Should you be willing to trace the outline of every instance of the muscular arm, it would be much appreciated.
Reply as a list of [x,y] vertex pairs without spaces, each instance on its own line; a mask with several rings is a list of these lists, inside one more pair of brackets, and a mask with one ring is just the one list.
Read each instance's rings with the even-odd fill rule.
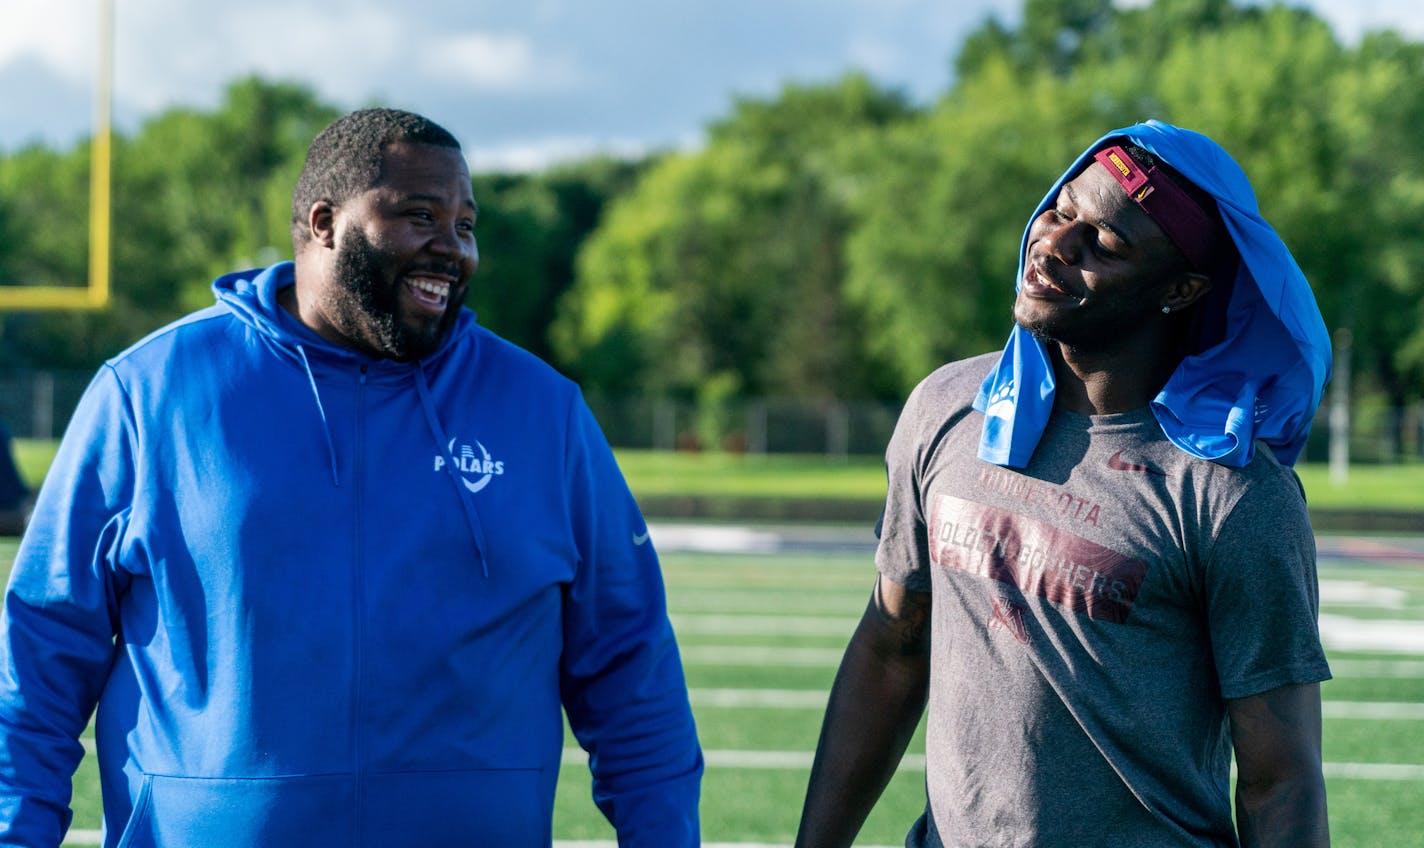
[[797,848],[849,846],[896,769],[923,712],[928,693],[930,594],[910,591],[881,576],[877,582],[864,615],[850,641],[831,692],[812,770],[796,843]]
[[1319,848],[1330,845],[1321,754],[1321,713],[1319,684],[1283,686],[1261,694],[1227,701],[1238,772],[1236,799],[1237,825],[1243,848],[1270,848],[1274,846],[1296,846],[1300,848]]

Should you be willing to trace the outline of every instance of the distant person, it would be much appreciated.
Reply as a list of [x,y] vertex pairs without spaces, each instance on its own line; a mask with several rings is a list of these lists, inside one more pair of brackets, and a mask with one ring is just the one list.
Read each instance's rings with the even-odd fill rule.
[[[1330,676],[1319,638],[1314,541],[1300,484],[1292,471],[1328,377],[1329,341],[1310,289],[1288,250],[1261,216],[1245,173],[1213,140],[1177,127],[1150,121],[1108,133],[1072,164],[1031,217],[1022,246],[1012,335],[1005,351],[947,364],[913,391],[887,451],[888,495],[878,533],[878,581],[834,683],[809,785],[797,846],[848,846],[891,776],[927,705],[927,808],[908,834],[907,846],[1134,846],[1327,846],[1319,682]],[[1238,769],[1234,811],[1229,791],[1233,751]]]
[[80,738],[94,710],[107,846],[547,846],[564,737],[561,707],[590,762],[594,798],[626,846],[697,845],[701,756],[655,553],[638,509],[578,388],[537,359],[482,328],[462,304],[478,259],[471,180],[458,142],[438,124],[408,112],[370,108],[340,118],[313,140],[292,200],[295,261],[217,279],[217,304],[159,330],[108,362],[90,385],[64,438],[17,555],[0,631],[0,845],[56,846],[70,823],[70,778],[83,754]]
[[21,477],[13,456],[13,449],[11,433],[4,421],[0,419],[0,535],[19,535],[24,528],[31,492]]

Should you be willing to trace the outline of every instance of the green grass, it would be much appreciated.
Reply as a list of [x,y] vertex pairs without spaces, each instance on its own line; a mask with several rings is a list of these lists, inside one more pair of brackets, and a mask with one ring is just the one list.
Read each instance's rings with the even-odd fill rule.
[[[713,453],[681,453],[621,450],[616,455],[633,491],[640,497],[681,495],[767,497],[882,499],[885,492],[885,471],[881,457],[859,456],[836,459],[812,455],[776,455],[760,456]],[[1297,468],[1312,507],[1407,510],[1424,510],[1424,462],[1389,465],[1351,465],[1344,483],[1336,485],[1325,464],[1303,464]]]
[[751,455],[720,453],[684,453],[638,450],[618,450],[617,458],[631,488],[639,497],[689,495],[712,496],[825,498],[884,498],[886,483],[883,462],[880,458],[859,456],[840,459],[806,455]]
[[[743,768],[716,765],[717,751],[811,752],[819,730],[821,707],[714,706],[706,690],[806,690],[821,698],[831,683],[836,658],[864,605],[874,574],[868,557],[862,555],[754,556],[664,553],[670,611],[677,624],[701,739],[711,761],[704,780],[702,817],[705,841],[788,844],[793,837],[807,778],[805,767]],[[1419,804],[1424,780],[1328,777],[1333,843],[1337,848],[1416,844],[1424,823]],[[1368,615],[1424,623],[1424,571],[1417,563],[1394,567],[1352,562],[1322,564],[1322,614],[1364,619]],[[1401,764],[1424,767],[1424,718],[1325,718],[1324,751],[1327,763]],[[903,769],[895,778],[862,833],[861,845],[897,845],[924,804],[923,771]],[[612,831],[589,800],[589,776],[581,764],[564,765],[555,811],[555,832],[558,839],[612,839]],[[1322,688],[1326,702],[1424,703],[1424,677],[1366,677],[1338,674]],[[821,663],[740,665],[727,662],[727,646],[821,651],[828,659]],[[100,812],[95,766],[89,757],[76,777],[75,828],[98,828]],[[1389,588],[1393,602],[1381,612],[1340,599],[1339,586]],[[1424,654],[1331,652],[1331,660],[1343,669],[1352,661],[1376,659],[1421,663]],[[0,577],[5,576],[15,552],[15,540],[0,539]],[[923,753],[922,729],[911,746],[912,753]],[[762,616],[760,628],[742,627]]]
[[1311,506],[1317,508],[1372,508],[1415,511],[1424,510],[1424,463],[1415,462],[1389,465],[1353,465],[1349,467],[1345,482],[1338,485],[1332,481],[1328,466],[1324,464],[1304,464],[1297,468]]
[[[877,501],[885,496],[885,475],[882,458],[875,456],[857,456],[838,459],[815,455],[744,455],[721,453],[683,453],[637,450],[618,450],[616,455],[634,493],[641,497],[678,496],[855,499]],[[1352,465],[1344,483],[1336,486],[1324,464],[1303,464],[1298,469],[1312,507],[1406,510],[1424,510],[1424,462],[1389,465]],[[15,439],[14,457],[24,479],[37,488],[52,460],[57,443],[51,440]]]
[[17,438],[13,440],[13,457],[21,477],[34,489],[38,489],[52,461],[58,445],[58,440],[48,440]]

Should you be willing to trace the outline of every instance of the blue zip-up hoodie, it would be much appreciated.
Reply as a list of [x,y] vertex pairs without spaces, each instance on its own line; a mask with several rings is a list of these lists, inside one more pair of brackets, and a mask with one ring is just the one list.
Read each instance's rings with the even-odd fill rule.
[[91,383],[61,444],[18,554],[0,623],[0,845],[54,846],[69,823],[70,777],[84,752],[79,739],[94,708],[108,846],[548,846],[553,798],[563,746],[562,706],[591,763],[594,797],[627,846],[695,846],[702,761],[654,551],[641,515],[579,390],[539,360],[479,327],[467,309],[437,352],[414,364],[371,358],[319,339],[277,305],[277,291],[294,280],[291,263],[216,280],[217,304],[156,332],[107,363]]

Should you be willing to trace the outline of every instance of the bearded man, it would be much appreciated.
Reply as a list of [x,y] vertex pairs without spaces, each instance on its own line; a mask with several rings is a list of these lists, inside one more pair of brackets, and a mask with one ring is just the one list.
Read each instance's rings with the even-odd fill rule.
[[84,751],[80,738],[93,712],[107,846],[549,846],[554,790],[563,753],[563,712],[590,760],[594,798],[627,846],[695,846],[702,760],[653,548],[642,517],[579,390],[540,361],[481,327],[462,304],[478,259],[471,180],[458,143],[441,126],[412,113],[376,108],[344,116],[316,137],[293,195],[294,261],[216,279],[217,304],[157,331],[108,362],[95,377],[66,432],[17,555],[0,631],[0,845],[58,846],[70,822],[70,781]]

